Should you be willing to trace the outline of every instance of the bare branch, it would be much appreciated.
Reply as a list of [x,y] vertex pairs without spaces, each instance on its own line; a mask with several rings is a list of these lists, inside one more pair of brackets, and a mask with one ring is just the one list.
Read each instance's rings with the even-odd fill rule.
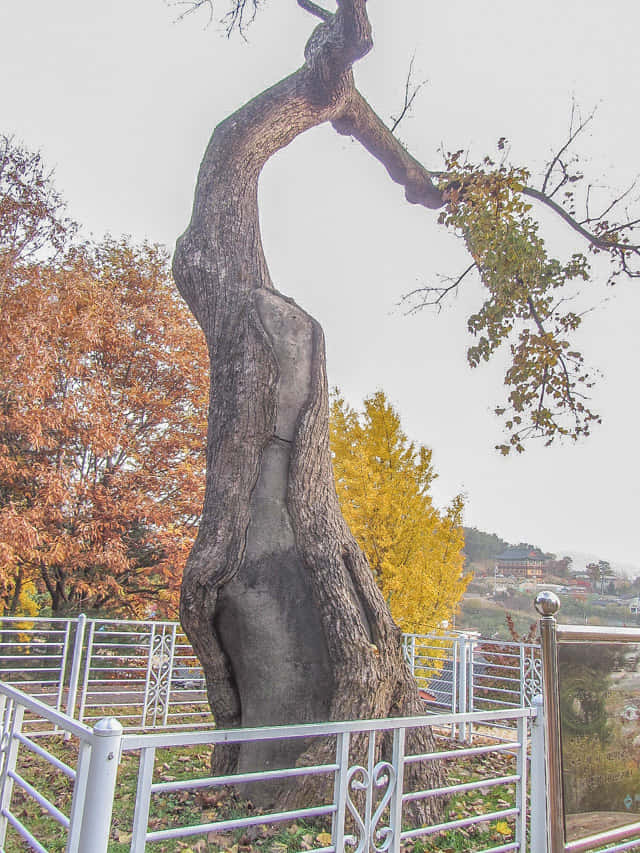
[[183,20],[188,16],[196,12],[203,7],[208,7],[209,17],[208,25],[213,21],[213,0],[167,0],[167,5],[181,7],[186,7],[178,16],[176,20],[179,22]]
[[334,14],[327,10],[326,10],[311,0],[297,0],[298,5],[306,11],[326,22],[330,22],[333,18]]
[[[557,163],[559,163],[563,153],[568,149],[578,136],[592,120],[596,111],[594,109],[585,120],[581,120],[575,130],[573,128],[573,120],[575,113],[575,101],[572,108],[572,114],[569,137],[552,159],[547,169],[542,186],[542,193],[546,193],[547,184]],[[559,187],[555,187],[554,194]]]
[[551,192],[548,193],[549,198],[551,198],[565,185],[570,182],[570,174],[566,165],[563,160],[559,160],[558,163],[562,171],[562,175],[558,182]]
[[[225,23],[227,36],[230,36],[234,29],[237,28],[240,35],[244,37],[244,33],[247,26],[252,23],[256,16],[259,4],[263,0],[234,0],[234,4],[231,10],[221,19]],[[197,1],[202,3],[202,0]]]
[[[584,225],[596,221],[596,222],[602,220],[636,188],[637,184],[637,179],[632,183],[627,190],[617,197],[599,214],[593,217],[589,215],[588,204],[587,207],[587,216],[578,223]],[[629,226],[628,222],[611,230],[621,230]],[[590,191],[592,187],[590,185],[587,191]]]
[[618,232],[624,230],[628,228],[632,228],[639,224],[640,224],[640,218],[633,220],[629,220],[628,222],[609,228],[609,233]]
[[[574,230],[595,247],[600,249],[607,250],[615,249],[625,253],[640,254],[640,245],[620,243],[614,240],[599,236],[589,231],[560,205],[542,191],[529,187],[522,187],[522,193],[539,201],[549,207],[563,219]],[[624,223],[623,228],[629,227],[629,223]],[[616,230],[620,230],[620,226],[616,226]]]
[[[406,313],[410,315],[414,314],[426,307],[436,307],[440,310],[443,302],[447,295],[456,290],[463,280],[477,265],[475,261],[455,279],[448,277],[441,277],[443,281],[449,282],[448,286],[438,287],[427,286],[414,289],[401,297],[401,304],[412,300],[418,295],[423,295],[420,302],[409,307]],[[428,294],[434,294],[433,298],[428,298]]]
[[401,122],[411,110],[416,97],[427,81],[422,81],[414,86],[412,86],[412,81],[415,58],[415,54],[411,57],[405,85],[404,103],[400,113],[397,118],[391,117],[394,123],[391,128],[391,132],[394,133]]
[[[225,26],[227,37],[231,36],[235,28],[243,36],[248,25],[252,23],[255,18],[258,8],[263,0],[232,0],[232,5],[228,12],[224,15],[221,21]],[[209,16],[208,25],[213,21],[214,13],[214,0],[166,0],[168,6],[184,7],[183,11],[177,16],[177,21],[182,21],[188,16],[198,11],[204,7],[208,8]]]

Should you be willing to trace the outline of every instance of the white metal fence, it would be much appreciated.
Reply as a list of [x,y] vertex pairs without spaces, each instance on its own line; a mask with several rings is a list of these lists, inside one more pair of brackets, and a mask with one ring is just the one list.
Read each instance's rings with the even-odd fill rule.
[[[92,729],[58,712],[41,702],[11,687],[0,684],[0,850],[4,851],[8,832],[25,842],[33,850],[48,853],[24,820],[25,808],[14,809],[14,794],[18,790],[56,825],[64,840],[64,853],[88,853],[93,850],[93,838],[108,837],[122,728],[114,719],[101,720]],[[57,758],[44,744],[43,740],[30,738],[23,729],[23,721],[27,713],[46,720],[57,730],[77,742],[77,756],[74,767]],[[25,752],[39,761],[40,772],[27,779],[22,766]],[[71,804],[68,814],[59,809],[61,790],[64,786],[71,791]],[[55,784],[44,787],[42,779],[51,778],[52,772],[55,776]]]
[[403,634],[403,644],[405,656],[422,690],[423,697],[431,707],[463,713],[467,711],[530,707],[534,698],[542,692],[542,667],[539,644],[519,643],[483,638],[473,633],[437,635]]
[[[142,622],[102,619],[89,619],[81,615],[74,619],[34,618],[17,617],[0,619],[0,679],[76,720],[89,724],[109,714],[117,716],[126,730],[166,729],[213,725],[206,697],[202,669],[178,623],[157,621]],[[26,728],[33,730],[36,718],[31,710],[25,720]],[[39,724],[40,731],[49,730]]]
[[[175,622],[91,619],[81,615],[74,619],[7,617],[0,619],[0,679],[81,722],[90,724],[106,715],[116,715],[127,732],[214,726],[207,701],[202,669],[181,627]],[[405,657],[417,679],[428,711],[457,713],[504,708],[526,708],[543,689],[539,648],[536,644],[502,642],[465,634],[425,635],[405,634],[403,640]],[[35,718],[29,713],[25,721],[26,728],[33,731]],[[463,724],[459,731],[461,740],[468,736],[470,729]]]
[[[40,822],[29,819],[43,810],[59,829],[55,849],[77,853],[104,853],[114,833],[111,823],[113,803],[122,796],[121,783],[116,779],[119,756],[133,753],[139,756],[135,813],[124,834],[120,818],[117,840],[127,839],[132,853],[141,853],[158,843],[200,837],[226,847],[230,834],[268,825],[291,826],[310,820],[315,828],[302,848],[322,853],[401,851],[412,849],[416,841],[445,835],[452,846],[443,848],[496,853],[545,850],[544,763],[539,708],[429,715],[424,717],[224,731],[125,733],[115,719],[101,720],[92,729],[9,686],[0,684],[2,735],[0,743],[0,849],[20,838],[36,851],[46,851]],[[202,776],[173,780],[162,779],[158,751],[276,739],[321,738],[332,743],[331,759],[323,765],[212,777]],[[322,775],[329,780],[327,798],[306,802],[304,808],[256,813],[250,806],[243,807],[242,790],[250,783],[299,778]],[[165,808],[155,812],[166,817],[148,819],[154,801],[204,789],[209,792],[223,787],[237,791],[235,815],[207,814],[200,823],[183,824],[182,811],[174,809],[169,820]],[[415,755],[407,747],[409,732],[421,726],[438,732],[444,727],[464,724],[487,728],[482,744],[467,748],[441,739],[435,752]],[[48,741],[25,734],[21,722],[26,712],[40,715],[79,744],[74,767],[62,762],[48,747]],[[447,766],[447,782],[440,787],[423,790],[406,790],[407,767],[436,761]],[[35,755],[69,786],[70,808],[67,815],[52,801],[51,784],[43,771],[28,779],[22,767],[25,757]],[[444,798],[444,817],[439,824],[423,825],[412,818],[412,803]],[[495,723],[509,721],[516,726],[516,738],[496,734]],[[390,754],[380,758],[376,747],[384,739],[392,743]],[[529,763],[527,719],[534,718]],[[490,791],[496,792],[496,798],[482,798]],[[20,807],[14,806],[19,792]]]

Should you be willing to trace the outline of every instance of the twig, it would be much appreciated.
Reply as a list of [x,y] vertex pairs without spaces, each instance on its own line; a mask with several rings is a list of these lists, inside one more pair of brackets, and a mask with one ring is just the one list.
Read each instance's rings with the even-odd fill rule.
[[[577,137],[592,120],[596,111],[594,109],[585,120],[580,122],[576,130],[573,130],[573,118],[575,110],[575,102],[572,109],[572,115],[570,127],[570,133],[568,139],[551,160],[544,178],[542,186],[542,193],[545,193],[548,182],[555,166],[560,160],[563,153],[567,150]],[[558,187],[555,188],[554,193],[557,191]]]
[[471,270],[477,267],[475,260],[455,279],[444,279],[451,282],[447,287],[422,287],[414,289],[401,297],[401,303],[408,302],[414,297],[419,294],[438,294],[436,298],[430,299],[424,297],[420,303],[409,308],[407,312],[410,315],[416,313],[424,307],[437,306],[440,310],[442,302],[448,294],[456,289]]
[[394,123],[391,128],[391,132],[394,133],[401,122],[410,111],[416,97],[427,81],[423,81],[419,83],[411,90],[413,72],[415,59],[415,53],[411,58],[405,85],[404,104],[402,110],[397,118],[391,117]]

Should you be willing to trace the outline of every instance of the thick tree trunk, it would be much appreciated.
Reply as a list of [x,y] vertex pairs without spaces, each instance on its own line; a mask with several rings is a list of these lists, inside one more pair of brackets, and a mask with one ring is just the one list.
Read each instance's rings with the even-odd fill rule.
[[[343,520],[334,487],[329,444],[327,388],[323,334],[316,320],[272,286],[261,245],[257,199],[258,179],[265,161],[305,130],[330,120],[339,132],[352,134],[385,164],[392,177],[405,185],[409,200],[435,207],[441,202],[425,171],[402,149],[355,89],[350,66],[372,46],[364,0],[343,1],[334,17],[316,28],[306,48],[306,65],[241,108],[216,128],[200,168],[191,223],[177,244],[173,271],[179,288],[205,332],[210,351],[211,377],[206,494],[200,531],[184,573],[180,618],[205,670],[209,700],[219,727],[244,726],[418,714],[422,711],[415,684],[401,655],[400,636],[364,557]],[[218,772],[277,767],[318,757],[301,754],[309,746],[292,741],[289,747],[274,743],[217,752],[213,758]]]

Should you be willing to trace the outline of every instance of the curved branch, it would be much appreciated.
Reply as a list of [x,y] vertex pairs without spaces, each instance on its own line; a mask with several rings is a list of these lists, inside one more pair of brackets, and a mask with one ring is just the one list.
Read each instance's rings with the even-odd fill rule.
[[628,244],[618,242],[599,237],[586,229],[559,204],[543,192],[530,187],[522,187],[522,193],[539,201],[549,207],[556,213],[574,230],[595,247],[606,250],[615,249],[625,252],[629,252],[640,253],[640,245]]
[[330,11],[326,10],[310,0],[296,0],[299,6],[306,11],[326,22],[330,22],[334,16]]
[[370,153],[384,165],[392,180],[405,187],[405,196],[410,203],[417,204],[433,209],[439,209],[444,203],[442,193],[432,182],[430,172],[406,150],[358,91],[354,88],[345,108],[332,123],[338,134],[354,136],[365,148]]

